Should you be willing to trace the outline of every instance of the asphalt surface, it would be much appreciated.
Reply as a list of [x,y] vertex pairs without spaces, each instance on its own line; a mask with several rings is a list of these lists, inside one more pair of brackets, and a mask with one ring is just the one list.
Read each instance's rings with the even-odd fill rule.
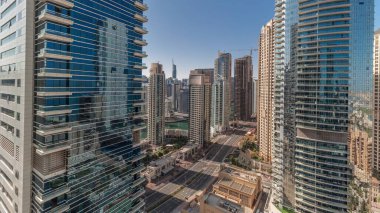
[[146,195],[146,208],[148,212],[157,213],[163,213],[172,212],[198,191],[206,189],[209,185],[214,177],[211,175],[219,169],[219,164],[223,162],[224,158],[229,154],[237,147],[235,146],[242,136],[236,135],[229,135],[231,136],[220,137],[216,143],[211,146],[204,159],[202,159],[196,163],[188,170],[180,176],[159,189]]

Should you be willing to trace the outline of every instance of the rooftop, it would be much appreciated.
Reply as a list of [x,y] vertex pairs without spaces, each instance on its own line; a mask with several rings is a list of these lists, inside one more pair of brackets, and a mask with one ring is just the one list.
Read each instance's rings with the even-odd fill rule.
[[233,189],[249,195],[254,195],[255,193],[256,188],[257,188],[261,177],[251,172],[235,169],[229,167],[225,167],[220,173],[220,178],[218,182],[214,185],[218,186],[218,185]]
[[204,195],[204,202],[209,205],[217,207],[221,209],[225,212],[241,213],[245,212],[244,211],[243,207],[223,198],[220,197],[212,193],[207,193],[209,194]]
[[175,158],[172,156],[167,156],[162,158],[161,158],[155,161],[153,161],[148,165],[152,167],[157,167],[168,164],[169,163],[175,161]]
[[188,144],[184,146],[183,146],[180,151],[181,153],[185,153],[188,152],[188,151],[193,149],[197,147],[199,145],[197,144]]

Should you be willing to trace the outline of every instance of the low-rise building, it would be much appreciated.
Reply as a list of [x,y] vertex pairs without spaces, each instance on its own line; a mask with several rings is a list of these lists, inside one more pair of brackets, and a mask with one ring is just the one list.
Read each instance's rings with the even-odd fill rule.
[[237,213],[248,213],[253,211],[243,206],[242,206],[223,198],[212,193],[208,193],[203,196],[203,197],[200,203],[200,212],[203,213],[232,213],[230,212]]
[[215,185],[214,183],[213,189],[214,193],[219,196],[232,201],[236,203],[246,207],[253,208],[262,190],[261,177],[251,172],[245,170],[239,169],[233,169],[230,167],[226,167],[221,170],[219,174],[219,179]]
[[371,186],[371,208],[372,212],[380,212],[380,184],[379,180],[374,177],[372,177]]
[[179,158],[183,160],[185,160],[189,158],[190,157],[191,157],[196,154],[197,150],[198,150],[199,144],[188,144],[186,145],[179,150]]
[[200,201],[200,213],[226,213],[230,212],[237,213],[249,213],[254,212],[257,202],[261,196],[262,188],[262,183],[261,176],[255,173],[235,167],[227,165],[222,165],[217,182],[213,186],[212,192],[204,194]]
[[166,174],[172,170],[173,170],[176,162],[176,155],[172,155],[169,155],[155,161],[153,161],[148,165],[144,175],[147,179],[149,183],[150,182],[155,179]]

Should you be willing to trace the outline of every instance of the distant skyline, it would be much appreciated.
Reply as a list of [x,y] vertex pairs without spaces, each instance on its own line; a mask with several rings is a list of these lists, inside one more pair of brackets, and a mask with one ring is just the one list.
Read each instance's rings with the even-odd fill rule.
[[[167,78],[172,76],[172,59],[177,66],[177,76],[179,79],[188,78],[190,70],[200,68],[213,68],[218,51],[226,51],[232,54],[233,59],[241,57],[250,53],[249,48],[257,49],[261,27],[269,21],[274,16],[274,1],[252,0],[194,0],[190,1],[186,0],[144,0],[149,5],[149,9],[146,13],[150,21],[146,24],[149,32],[145,38],[149,44],[145,49],[147,52],[148,56],[144,61],[149,68],[142,73],[148,75],[151,62],[161,62]],[[376,13],[376,11],[380,11],[380,4],[377,4],[375,8],[375,29],[380,28],[380,13]],[[257,77],[257,52],[253,52],[254,70],[254,77]]]

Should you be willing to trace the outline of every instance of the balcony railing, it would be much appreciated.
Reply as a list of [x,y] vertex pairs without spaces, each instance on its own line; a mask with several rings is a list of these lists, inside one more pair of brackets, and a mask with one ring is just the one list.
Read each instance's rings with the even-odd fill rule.
[[49,10],[45,9],[46,10],[41,11],[40,15],[38,17],[39,20],[42,21],[50,21],[61,24],[66,25],[73,25],[73,20],[72,22],[71,17],[64,14]]
[[145,11],[149,9],[148,5],[143,3],[139,1],[135,1],[134,5],[139,9],[143,11]]
[[146,16],[138,14],[136,14],[135,13],[134,18],[141,22],[143,22],[143,23],[148,21],[148,18]]

